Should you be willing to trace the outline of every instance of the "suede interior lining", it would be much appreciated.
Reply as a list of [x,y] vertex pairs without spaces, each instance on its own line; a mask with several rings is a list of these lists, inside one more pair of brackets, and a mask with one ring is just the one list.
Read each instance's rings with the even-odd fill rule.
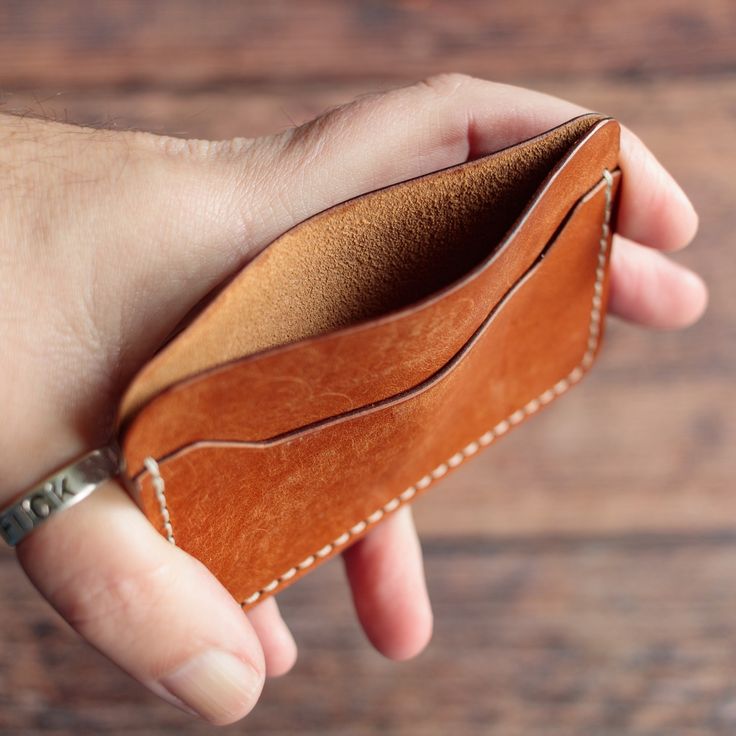
[[205,370],[260,351],[338,329],[405,307],[456,281],[490,255],[516,221],[539,186],[565,153],[602,118],[594,114],[578,118],[537,138],[481,159],[368,194],[316,215],[281,236],[239,274],[151,362],[134,381],[123,402],[126,414],[163,389]]

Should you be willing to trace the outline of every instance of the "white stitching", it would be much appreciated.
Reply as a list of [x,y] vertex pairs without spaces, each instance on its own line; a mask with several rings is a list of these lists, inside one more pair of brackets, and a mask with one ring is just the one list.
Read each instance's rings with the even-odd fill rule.
[[165,495],[165,483],[160,471],[159,466],[155,459],[149,456],[144,460],[144,464],[151,476],[155,494],[159,504],[160,511],[167,540],[172,544],[176,545]]
[[[579,364],[563,379],[502,421],[424,476],[418,481],[336,539],[319,550],[316,555],[323,557],[342,546],[352,537],[378,522],[383,516],[409,501],[416,493],[417,489],[424,489],[448,472],[449,467],[456,467],[479,450],[480,445],[489,445],[513,426],[533,414],[579,381],[592,363],[599,342],[603,284],[607,251],[612,202],[613,177],[606,168],[602,175],[605,182],[605,209],[599,244],[598,264],[591,309],[586,350]],[[315,555],[311,555],[303,561],[269,583],[265,587],[243,600],[241,607],[257,602],[265,593],[271,592],[284,582],[292,578],[299,571],[310,567],[316,560]]]

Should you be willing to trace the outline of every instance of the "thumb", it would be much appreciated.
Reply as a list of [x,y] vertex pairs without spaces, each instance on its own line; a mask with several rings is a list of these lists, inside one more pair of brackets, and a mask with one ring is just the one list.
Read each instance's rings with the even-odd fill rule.
[[255,705],[263,685],[265,668],[263,653],[254,629],[236,602],[203,565],[163,539],[146,520],[122,488],[112,480],[81,503],[69,509],[51,522],[40,527],[17,547],[19,561],[38,589],[72,626],[93,645],[161,697],[216,724],[230,723],[246,715]]

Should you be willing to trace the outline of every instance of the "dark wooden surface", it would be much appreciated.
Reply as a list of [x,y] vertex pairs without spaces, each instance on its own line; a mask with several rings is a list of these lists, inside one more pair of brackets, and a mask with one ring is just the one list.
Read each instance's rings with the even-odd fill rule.
[[[615,115],[638,132],[684,184],[702,215],[701,235],[690,251],[677,257],[702,271],[712,287],[711,310],[700,325],[684,333],[654,334],[613,322],[598,369],[574,393],[454,475],[415,506],[436,615],[436,632],[430,648],[416,661],[393,665],[370,649],[353,619],[339,561],[315,572],[278,598],[300,645],[301,657],[292,675],[268,683],[261,704],[246,722],[230,730],[262,734],[499,734],[503,736],[694,736],[736,733],[736,389],[735,133],[736,129],[736,4],[727,0],[624,0],[614,3],[524,0],[508,2],[212,2],[185,0],[120,2],[6,0],[0,4],[0,88],[4,108],[73,120],[209,137],[259,134],[289,126],[353,96],[449,69],[543,89]],[[7,734],[203,733],[211,731],[159,703],[77,639],[36,596],[9,554],[0,554],[0,732]]]

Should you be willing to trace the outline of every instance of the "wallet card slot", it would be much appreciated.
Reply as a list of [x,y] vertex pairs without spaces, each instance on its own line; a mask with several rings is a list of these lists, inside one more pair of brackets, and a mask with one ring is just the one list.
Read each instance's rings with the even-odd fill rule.
[[[363,415],[384,410],[394,405],[412,400],[446,379],[470,354],[475,346],[517,294],[529,284],[539,272],[547,258],[552,254],[571,224],[583,209],[589,208],[592,200],[606,190],[610,175],[606,172],[602,179],[573,205],[544,247],[529,267],[499,301],[495,304],[469,338],[449,360],[430,376],[416,384],[382,399],[339,414],[333,415],[267,438],[258,440],[225,440],[211,439],[194,441],[170,451],[159,457],[159,462],[164,463],[190,451],[206,447],[221,447],[264,448],[293,441],[308,434],[321,431],[326,427],[355,419]],[[603,264],[599,264],[597,271],[596,283],[590,286],[592,299],[590,331],[595,331],[596,339],[587,344],[581,355],[581,371],[586,369],[592,361],[592,353],[596,347],[602,308],[599,282],[603,277]],[[601,221],[601,233],[590,245],[594,248],[605,243],[607,236],[608,213]],[[621,172],[616,170],[611,181],[617,179]]]
[[509,243],[510,235],[526,217],[561,166],[601,118],[591,115],[578,118],[544,135],[479,160],[471,162],[359,197],[314,217],[285,234],[245,267],[135,379],[121,405],[121,420],[125,420],[153,396],[180,381],[257,353],[401,313],[421,306],[485,266]]

